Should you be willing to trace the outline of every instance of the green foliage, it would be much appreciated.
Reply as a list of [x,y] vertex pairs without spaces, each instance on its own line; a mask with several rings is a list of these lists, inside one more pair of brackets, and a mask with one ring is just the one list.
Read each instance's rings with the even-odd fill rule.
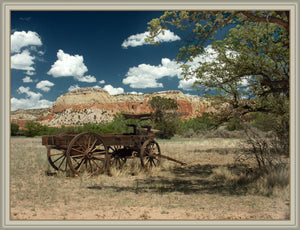
[[243,121],[242,121],[239,119],[235,117],[231,119],[230,119],[226,126],[226,128],[228,131],[243,130]]
[[128,131],[129,129],[126,125],[130,123],[130,120],[125,121],[127,120],[121,115],[123,114],[117,114],[113,116],[115,117],[114,118],[113,122],[112,122],[105,124],[101,125],[101,133],[124,133]]
[[27,137],[32,137],[42,135],[45,133],[46,133],[47,128],[39,123],[38,122],[30,121],[25,124],[25,128],[24,135]]
[[78,134],[83,132],[106,133],[127,133],[132,132],[132,128],[127,126],[127,124],[135,124],[139,127],[145,125],[150,125],[150,121],[144,121],[138,122],[134,119],[126,119],[120,114],[116,114],[113,121],[105,124],[97,124],[91,123],[79,126],[61,126],[60,128],[56,127],[50,127],[39,124],[41,123],[31,121],[26,123],[24,133],[25,136],[30,137],[45,135],[53,135],[66,133],[67,134]]
[[156,122],[154,128],[160,130],[160,132],[155,135],[159,138],[164,139],[169,139],[173,137],[177,131],[178,127],[177,122],[174,120],[169,120],[165,119],[167,120],[163,120]]
[[208,130],[210,129],[217,128],[217,124],[213,118],[212,114],[210,113],[203,113],[202,116],[195,118],[198,123],[200,124],[200,125],[199,129],[200,128],[204,130]]
[[61,128],[56,128],[55,134],[63,133],[72,134],[72,133],[77,134],[84,132],[105,133],[122,133],[127,132],[129,128],[125,125],[129,122],[125,120],[121,114],[116,114],[113,121],[105,124],[97,124],[93,123],[85,124],[81,126],[70,126],[64,127],[66,126],[61,126]]
[[19,127],[19,125],[14,123],[11,123],[11,136],[15,136],[18,135]]
[[[213,43],[212,49],[206,50],[204,54],[207,55],[214,53],[215,58],[212,60],[203,61],[196,71],[188,69],[184,76],[191,76],[196,73],[198,79],[197,84],[205,90],[209,90],[216,89],[221,96],[233,98],[234,106],[239,107],[239,99],[245,97],[262,98],[271,95],[277,95],[281,94],[288,95],[289,88],[288,84],[289,80],[289,48],[286,34],[282,33],[278,33],[278,26],[273,24],[263,23],[258,25],[254,23],[248,23],[233,29],[226,35],[224,40]],[[271,36],[276,34],[279,36]]]
[[52,127],[44,126],[44,133],[43,131],[42,135],[53,135],[58,133],[59,128],[55,127]]
[[164,121],[165,120],[168,118],[172,119],[177,117],[176,112],[176,111],[178,108],[178,106],[174,99],[168,98],[164,98],[159,96],[155,96],[154,98],[153,96],[149,102],[149,103],[151,107],[154,111],[153,115],[153,119],[155,123]]
[[196,118],[190,119],[186,119],[181,122],[180,123],[179,133],[182,134],[189,132],[193,131],[192,132],[196,133],[200,131],[205,131],[213,129],[217,127],[217,125],[215,121],[213,119],[210,113],[203,113],[202,116],[200,116]]
[[[182,64],[183,75],[185,79],[196,78],[195,86],[199,87],[204,91],[216,90],[221,98],[230,104],[228,113],[224,113],[220,120],[223,122],[228,121],[234,117],[236,119],[241,118],[245,113],[257,111],[264,112],[268,112],[277,110],[277,114],[282,114],[280,111],[280,103],[272,103],[278,98],[284,97],[288,100],[289,94],[289,12],[284,11],[172,11],[167,11],[160,17],[152,20],[148,29],[150,34],[146,41],[154,43],[156,37],[170,26],[174,26],[183,30],[189,29],[190,33],[188,38],[184,40],[183,45],[179,50],[177,58]],[[213,40],[214,34],[218,33],[219,29],[230,25],[231,28],[222,41],[215,41],[210,48],[204,49],[203,46],[207,40]],[[259,103],[254,103],[242,99],[246,98],[254,98]],[[199,59],[199,55],[205,55],[211,57]],[[200,63],[196,68],[193,61]]]
[[266,113],[256,112],[256,113],[252,115],[254,115],[254,119],[251,121],[251,125],[254,127],[258,128],[258,129],[266,132],[271,130],[274,129],[274,124],[276,124],[276,116],[275,118],[274,114]]
[[156,111],[158,110],[162,111],[171,110],[177,110],[178,108],[178,106],[175,100],[170,98],[165,98],[158,96],[153,96],[149,102],[150,106]]
[[178,118],[179,116],[177,112],[178,106],[175,100],[170,98],[165,98],[158,96],[154,96],[156,97],[152,97],[149,103],[154,112],[152,115],[152,119],[154,124],[154,128],[160,130],[160,132],[156,135],[160,138],[165,139],[169,139],[174,136],[174,135],[177,131],[178,125]]
[[215,34],[219,32],[224,27],[229,26],[238,29],[239,26],[247,24],[251,22],[258,24],[265,23],[275,24],[282,32],[289,33],[289,13],[286,11],[216,11],[207,11],[167,11],[158,18],[153,19],[147,24],[149,25],[148,29],[150,33],[146,41],[150,42],[157,45],[158,43],[155,39],[159,34],[163,34],[168,27],[175,27],[182,30],[186,30],[190,31],[188,38],[184,40],[183,47],[180,48],[177,59],[181,61],[191,60],[203,52],[203,46],[206,41],[211,40],[215,40]]
[[[83,132],[106,133],[132,133],[132,127],[128,127],[127,124],[136,124],[138,128],[145,125],[152,125],[153,128],[160,130],[160,132],[156,136],[163,139],[169,139],[176,134],[182,135],[188,137],[205,133],[208,131],[212,134],[222,124],[217,121],[213,113],[203,113],[202,116],[190,119],[180,120],[177,112],[171,113],[170,112],[162,113],[164,115],[158,119],[150,121],[138,121],[135,119],[126,119],[120,114],[116,114],[113,121],[105,124],[95,124],[91,123],[80,126],[70,126],[52,127],[44,126],[36,122],[27,122],[24,130],[12,131],[12,135],[18,134],[22,131],[25,136],[29,137],[45,135],[53,135],[65,133],[68,134],[78,134]],[[252,114],[251,126],[255,127],[263,131],[268,131],[272,130],[276,132],[283,142],[289,138],[288,133],[284,131],[289,129],[289,120],[288,113],[284,113],[280,116],[276,116],[272,113],[268,114],[257,112]],[[244,126],[244,122],[236,117],[234,117],[226,123],[226,128],[228,134],[228,131],[240,131]]]
[[58,128],[56,133],[53,134],[64,134],[62,133],[71,134],[78,134],[84,131],[83,126],[60,126],[62,127]]

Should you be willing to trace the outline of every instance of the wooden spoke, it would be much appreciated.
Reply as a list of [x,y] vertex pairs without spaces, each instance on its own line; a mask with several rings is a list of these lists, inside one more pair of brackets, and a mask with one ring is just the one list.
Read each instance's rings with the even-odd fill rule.
[[[73,151],[84,154],[84,151],[80,150],[76,148],[72,148],[72,152]],[[75,156],[77,156],[76,154]]]
[[94,133],[81,133],[73,138],[68,147],[67,152],[67,158],[70,168],[75,174],[79,174],[84,171],[86,171],[92,174],[95,174],[99,172],[103,172],[105,169],[105,163],[108,155],[106,146],[99,135]]
[[79,172],[82,166],[83,164],[84,166],[85,160],[86,159],[82,159],[80,163],[78,164],[77,165],[75,169]]
[[80,154],[82,155],[73,155],[69,157],[76,158],[81,157],[86,155],[84,154]]
[[96,159],[92,159],[92,160],[96,166],[100,169],[103,168],[94,160]]
[[58,153],[51,153],[48,155],[52,157],[53,156],[61,156],[63,154],[60,152]]
[[75,161],[76,165],[75,164],[75,169],[77,169],[82,166],[80,165],[83,164],[85,159],[83,158],[81,158],[79,162],[79,160],[73,159]]
[[116,145],[114,146],[109,146],[108,148],[108,152],[110,156],[111,161],[111,165],[116,167],[117,168],[122,168],[126,162],[127,160],[124,149],[124,146]]
[[[89,148],[89,150],[94,152],[97,149],[97,147],[96,148],[94,148],[95,144],[96,144],[97,140],[94,140],[93,144]],[[93,148],[94,148],[94,149]]]
[[160,148],[157,142],[153,140],[148,140],[143,144],[140,155],[142,167],[147,168],[157,167],[160,165],[160,161],[161,155]]
[[59,167],[60,169],[63,163],[66,158],[65,156],[59,165],[58,169]]
[[81,142],[75,142],[77,143],[73,145],[76,146],[83,150],[84,152],[86,149],[86,147],[84,145],[83,146]]
[[60,171],[64,171],[67,169],[62,167],[62,166],[66,159],[66,152],[63,150],[59,150],[48,148],[47,153],[48,161],[52,167],[56,170]]
[[93,155],[95,156],[96,155],[105,155],[106,153],[106,151],[104,150],[100,150],[102,151],[97,152],[99,151],[95,152],[94,153]]
[[64,161],[64,154],[62,155],[52,162],[55,163],[62,158],[63,158]]
[[93,158],[94,160],[98,160],[103,162],[107,159],[103,158],[99,158],[94,156]]

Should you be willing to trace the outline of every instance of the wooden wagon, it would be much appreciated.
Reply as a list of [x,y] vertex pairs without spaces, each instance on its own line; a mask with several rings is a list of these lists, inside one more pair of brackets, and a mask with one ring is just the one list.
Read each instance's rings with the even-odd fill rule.
[[[140,158],[141,166],[145,168],[160,166],[161,157],[162,157],[159,145],[154,139],[156,130],[152,130],[150,126],[142,126],[142,128],[138,128],[136,124],[128,124],[134,130],[130,133],[120,133],[116,134],[112,133],[101,133],[101,134],[90,132],[75,134],[48,135],[42,137],[42,144],[47,147],[47,154],[49,163],[55,170],[62,171],[66,171],[70,169],[73,173],[78,175],[84,171],[86,171],[92,174],[102,173],[109,169],[112,164],[116,165],[118,167],[122,167],[128,159],[137,157]],[[135,115],[131,114],[123,114],[126,119],[136,119],[143,120],[150,119],[150,114]],[[182,163],[171,158],[164,156],[166,158],[175,162]]]

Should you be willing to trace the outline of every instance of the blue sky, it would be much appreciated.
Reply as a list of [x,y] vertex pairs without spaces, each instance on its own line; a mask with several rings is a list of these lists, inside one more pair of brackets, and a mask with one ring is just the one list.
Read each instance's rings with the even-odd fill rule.
[[148,93],[167,90],[180,90],[186,94],[201,95],[199,91],[191,87],[195,79],[187,81],[181,80],[180,68],[175,59],[178,51],[186,34],[182,31],[172,28],[159,38],[160,46],[147,45],[144,41],[147,24],[152,19],[160,16],[163,11],[11,11],[11,110],[35,108],[51,107],[53,102],[61,95],[66,93],[75,88],[90,87],[100,87],[105,89],[112,95],[122,93]]

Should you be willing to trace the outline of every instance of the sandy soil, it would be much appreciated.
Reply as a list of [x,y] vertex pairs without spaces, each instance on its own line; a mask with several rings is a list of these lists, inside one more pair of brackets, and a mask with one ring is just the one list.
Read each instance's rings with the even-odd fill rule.
[[160,142],[162,152],[167,155],[176,149],[176,154],[171,155],[188,163],[185,167],[172,162],[165,162],[162,166],[147,173],[136,171],[134,172],[132,167],[119,171],[115,170],[112,176],[102,175],[91,177],[87,175],[82,175],[78,177],[68,177],[63,172],[53,176],[49,176],[45,173],[49,168],[46,156],[46,148],[42,146],[40,138],[13,138],[11,147],[10,204],[10,214],[11,220],[206,220],[286,220],[290,219],[289,196],[289,191],[281,191],[269,197],[257,194],[250,194],[244,189],[234,188],[224,182],[211,180],[214,169],[224,165],[231,166],[237,153],[237,140],[222,140],[178,142]]

